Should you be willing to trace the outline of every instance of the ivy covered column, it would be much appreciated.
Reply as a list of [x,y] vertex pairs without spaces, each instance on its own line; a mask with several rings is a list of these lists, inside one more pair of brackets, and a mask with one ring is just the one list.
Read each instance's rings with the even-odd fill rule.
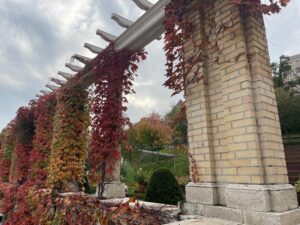
[[87,91],[79,85],[71,85],[63,87],[56,92],[56,111],[54,119],[52,145],[51,150],[48,179],[47,180],[48,186],[58,192],[76,192],[82,190],[84,171],[84,166],[87,156],[87,143],[88,125],[89,117],[87,101],[88,95]]
[[92,139],[90,147],[91,179],[98,185],[98,190],[97,194],[99,198],[116,198],[125,197],[125,186],[120,181],[120,163],[121,157],[120,146],[122,141],[126,139],[125,128],[130,125],[129,119],[124,115],[127,108],[125,105],[127,102],[126,95],[134,93],[132,88],[134,76],[137,69],[137,63],[141,60],[145,59],[145,52],[141,51],[137,53],[125,50],[119,51],[115,50],[113,44],[99,54],[92,64],[95,69],[94,73],[95,83],[95,91],[91,102],[92,118]]

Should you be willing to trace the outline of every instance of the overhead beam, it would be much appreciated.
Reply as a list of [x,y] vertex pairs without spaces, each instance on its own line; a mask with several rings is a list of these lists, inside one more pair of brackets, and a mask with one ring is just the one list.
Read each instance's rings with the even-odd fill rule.
[[[98,29],[97,34],[104,37],[101,38],[106,38],[109,42],[114,41],[114,45],[116,50],[129,49],[127,50],[137,51],[142,49],[151,42],[164,33],[165,7],[171,0],[159,0],[156,4],[147,6],[148,10],[135,22],[118,37],[117,38],[113,35],[107,33]],[[83,86],[87,87],[91,85],[94,81],[93,76],[94,68],[90,68],[87,73],[81,76],[80,80]],[[97,54],[101,53],[101,48],[85,43],[84,46],[93,52]],[[79,72],[82,68],[74,66],[69,64],[74,72]],[[145,7],[146,1],[136,0],[136,4],[145,3],[143,7]],[[69,79],[70,77],[59,74]],[[85,68],[89,68],[88,64]],[[105,61],[100,63],[106,63]],[[71,77],[76,76],[75,74]],[[73,68],[77,67],[77,69]]]
[[45,90],[41,90],[40,92],[46,95],[51,93],[51,91]]
[[154,4],[146,0],[133,0],[134,3],[141,9],[146,11],[150,9]]
[[60,71],[58,71],[58,74],[62,76],[63,77],[68,80],[74,77],[75,75]]
[[54,91],[60,88],[61,87],[53,85],[47,84],[44,86],[48,88],[53,91]]
[[65,66],[71,70],[75,72],[79,72],[84,68],[68,63],[66,63]]
[[96,54],[98,54],[102,52],[103,50],[103,49],[99,47],[88,43],[84,43],[84,47],[91,51],[92,52]]
[[164,33],[165,8],[165,7],[171,0],[160,0],[155,4],[143,15],[131,26],[126,30],[116,39],[115,44],[116,49],[129,49],[134,51],[139,50],[143,48],[155,39],[159,37],[160,35]]
[[134,22],[131,21],[126,18],[123,17],[115,13],[112,13],[111,18],[112,19],[116,22],[117,22],[117,24],[124,28],[129,28]]
[[98,29],[96,32],[96,34],[100,36],[101,38],[110,43],[116,40],[117,37],[116,36],[106,32],[102,30]]
[[66,82],[66,81],[55,78],[50,78],[50,82],[51,81],[61,86],[67,83]]
[[84,64],[87,64],[91,62],[92,60],[92,59],[78,54],[74,54],[71,58],[72,59],[70,60],[75,59]]

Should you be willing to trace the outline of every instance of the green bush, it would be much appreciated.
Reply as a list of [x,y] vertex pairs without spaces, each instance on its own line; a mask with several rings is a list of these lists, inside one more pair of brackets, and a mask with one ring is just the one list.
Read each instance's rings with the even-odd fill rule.
[[178,183],[174,176],[169,170],[164,169],[160,169],[156,171],[155,171],[151,177],[150,180],[147,192],[145,197],[145,201],[160,203],[176,205],[178,202],[183,200],[183,195],[181,191]]

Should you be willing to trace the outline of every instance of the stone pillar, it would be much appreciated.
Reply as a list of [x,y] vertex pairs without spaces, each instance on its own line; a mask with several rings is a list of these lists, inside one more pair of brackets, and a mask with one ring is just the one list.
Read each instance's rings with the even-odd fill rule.
[[[189,211],[201,215],[221,217],[252,225],[290,225],[300,223],[300,212],[294,187],[288,184],[287,171],[275,96],[272,78],[270,62],[264,24],[262,15],[242,15],[239,7],[232,4],[227,0],[216,0],[211,2],[200,12],[195,13],[193,19],[195,27],[193,36],[195,41],[199,41],[205,35],[210,34],[211,46],[207,48],[208,57],[201,67],[205,78],[198,83],[187,84],[186,97],[189,137],[189,151],[192,156],[197,168],[198,180],[186,185],[186,201],[185,208]],[[185,49],[187,57],[195,52],[193,45],[189,39],[185,44]],[[216,43],[219,49],[214,51],[209,49]],[[194,73],[190,73],[187,78],[188,81]],[[196,172],[191,169],[190,174]],[[192,164],[191,168],[196,168]],[[288,221],[294,219],[292,223]]]
[[107,184],[105,183],[103,195],[104,198],[109,199],[118,198],[122,198],[126,197],[125,188],[125,184],[120,181],[120,175],[121,159],[114,161],[114,169],[111,175],[109,175]]

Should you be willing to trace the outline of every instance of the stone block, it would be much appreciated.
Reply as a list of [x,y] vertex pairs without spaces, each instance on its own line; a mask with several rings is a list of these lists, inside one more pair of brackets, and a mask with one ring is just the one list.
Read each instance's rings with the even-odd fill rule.
[[181,204],[180,205],[181,213],[185,215],[197,215],[202,216],[204,213],[203,207],[204,207],[203,205],[195,203],[183,203]]
[[281,213],[274,213],[254,212],[246,211],[244,212],[244,216],[245,224],[248,225],[295,225],[299,223],[300,223],[300,209],[296,209]]
[[112,182],[105,184],[103,195],[103,197],[107,199],[120,198],[124,198],[126,196],[125,189],[125,185],[119,181],[115,181],[117,182]]
[[271,190],[270,192],[271,198],[271,211],[278,212],[284,212],[289,210],[296,209],[298,206],[297,195],[294,187],[291,185],[289,185],[286,187],[290,186],[290,188],[290,189]]
[[207,183],[193,183],[191,182],[186,185],[186,201],[189,203],[194,203],[210,205],[214,205],[218,204],[217,188],[216,188],[215,184]]

